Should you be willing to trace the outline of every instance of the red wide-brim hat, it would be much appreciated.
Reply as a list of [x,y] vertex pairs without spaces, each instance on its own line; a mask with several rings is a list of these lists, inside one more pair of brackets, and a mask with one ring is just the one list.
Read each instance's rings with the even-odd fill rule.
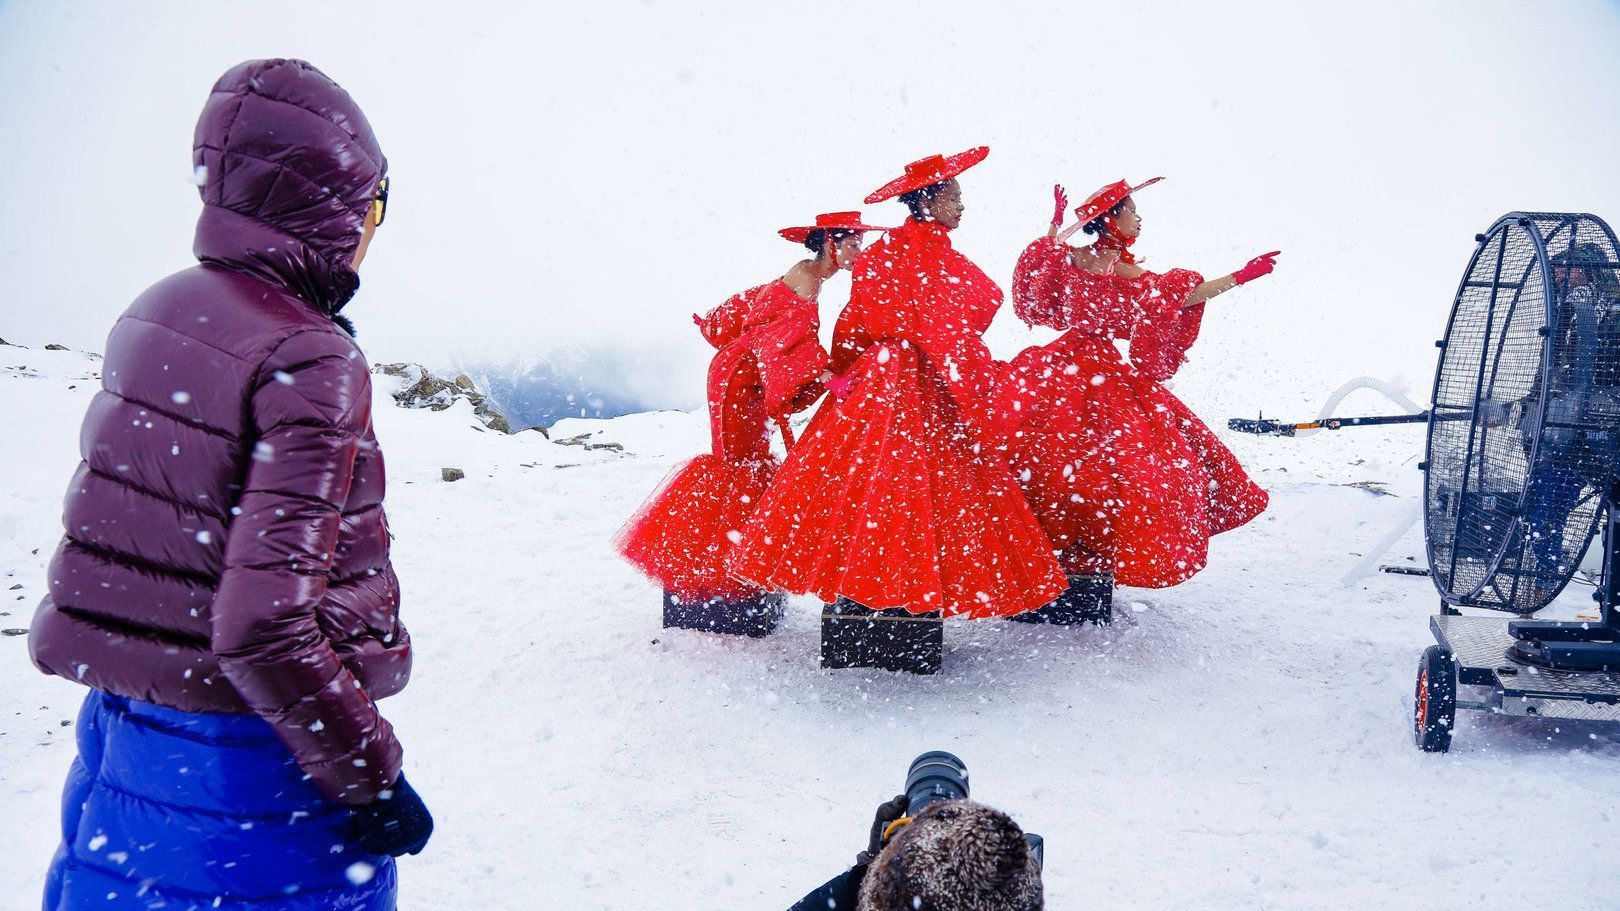
[[1163,177],[1155,177],[1135,186],[1130,185],[1125,179],[1110,184],[1096,191],[1073,211],[1082,223],[1088,223],[1105,214],[1116,205],[1139,190],[1161,181]]
[[796,243],[803,243],[813,230],[836,230],[862,232],[871,231],[886,231],[890,229],[884,227],[869,225],[862,222],[860,211],[827,213],[816,215],[815,225],[783,228],[778,232],[783,238]]
[[902,176],[891,181],[869,195],[864,200],[866,204],[873,204],[953,178],[985,159],[989,153],[988,146],[981,146],[950,156],[933,155],[906,165]]

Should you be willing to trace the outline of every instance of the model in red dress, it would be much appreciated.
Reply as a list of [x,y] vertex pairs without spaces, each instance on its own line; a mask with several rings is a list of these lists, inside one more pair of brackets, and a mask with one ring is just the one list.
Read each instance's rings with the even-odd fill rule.
[[1064,588],[1050,543],[993,446],[1005,433],[1014,388],[1003,364],[994,362],[980,338],[1002,302],[1000,288],[951,245],[948,232],[961,221],[961,192],[954,177],[989,154],[983,147],[951,157],[936,156],[907,165],[905,175],[866,198],[869,203],[900,196],[914,216],[861,255],[854,270],[851,298],[835,329],[831,368],[849,388],[846,395],[828,397],[776,476],[731,560],[737,575],[765,586],[816,595],[829,603],[842,596],[867,608],[986,617],[1010,615],[1040,607]]
[[[1060,188],[1052,232],[1028,246],[1018,262],[1014,283],[1014,309],[1025,323],[1066,330],[1054,343],[1024,351],[1013,361],[1024,391],[1018,412],[1021,423],[1009,446],[1012,467],[1070,575],[1111,573],[1116,585],[1163,588],[1184,581],[1205,567],[1209,537],[1246,523],[1264,510],[1268,495],[1248,477],[1227,447],[1161,383],[1174,375],[1199,333],[1204,300],[1270,272],[1276,253],[1258,257],[1233,274],[1209,282],[1191,270],[1173,269],[1161,274],[1141,268],[1129,249],[1141,231],[1132,194],[1158,179],[1133,187],[1123,181],[1105,187],[1076,209],[1080,223],[1062,234],[1056,230],[1065,204]],[[1063,241],[1080,228],[1098,236],[1089,247],[1071,248]],[[1113,343],[1116,338],[1130,340],[1128,362]]]
[[779,235],[808,247],[816,255],[794,265],[782,278],[740,293],[702,317],[693,316],[705,339],[717,349],[708,372],[707,387],[712,449],[677,468],[621,531],[616,541],[622,556],[678,599],[724,611],[729,604],[756,599],[763,591],[736,578],[726,569],[726,558],[778,465],[771,451],[771,424],[777,424],[787,445],[792,444],[787,417],[810,406],[822,393],[829,359],[820,344],[817,298],[822,283],[836,271],[853,267],[861,248],[862,232],[883,229],[863,224],[857,211],[819,215],[814,226],[781,229]]

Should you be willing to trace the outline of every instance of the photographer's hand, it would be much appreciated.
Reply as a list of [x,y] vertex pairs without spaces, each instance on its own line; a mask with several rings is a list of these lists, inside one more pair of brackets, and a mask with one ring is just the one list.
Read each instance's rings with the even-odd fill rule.
[[866,850],[857,855],[857,866],[869,865],[882,850],[884,833],[893,822],[905,816],[910,801],[906,794],[901,794],[877,807]]

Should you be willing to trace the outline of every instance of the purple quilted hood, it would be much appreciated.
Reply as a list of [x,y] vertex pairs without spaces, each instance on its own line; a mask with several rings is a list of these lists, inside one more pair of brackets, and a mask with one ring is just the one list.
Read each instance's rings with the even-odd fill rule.
[[193,249],[198,259],[245,271],[282,286],[329,314],[336,314],[354,294],[360,281],[351,264],[376,187],[388,167],[369,122],[348,93],[317,69],[304,61],[275,59],[244,62],[223,75],[212,90],[195,130],[193,160],[198,169],[203,208]]

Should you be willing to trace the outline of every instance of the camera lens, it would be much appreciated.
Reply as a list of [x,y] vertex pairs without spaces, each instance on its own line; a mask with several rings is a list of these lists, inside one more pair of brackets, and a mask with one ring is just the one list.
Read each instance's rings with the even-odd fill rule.
[[929,751],[917,757],[910,766],[905,786],[908,803],[907,816],[915,816],[930,804],[942,800],[966,799],[969,795],[969,780],[965,764],[956,755],[943,751]]
[[1038,865],[1044,867],[1044,838],[1038,834],[1032,833],[1025,833],[1025,839]]

